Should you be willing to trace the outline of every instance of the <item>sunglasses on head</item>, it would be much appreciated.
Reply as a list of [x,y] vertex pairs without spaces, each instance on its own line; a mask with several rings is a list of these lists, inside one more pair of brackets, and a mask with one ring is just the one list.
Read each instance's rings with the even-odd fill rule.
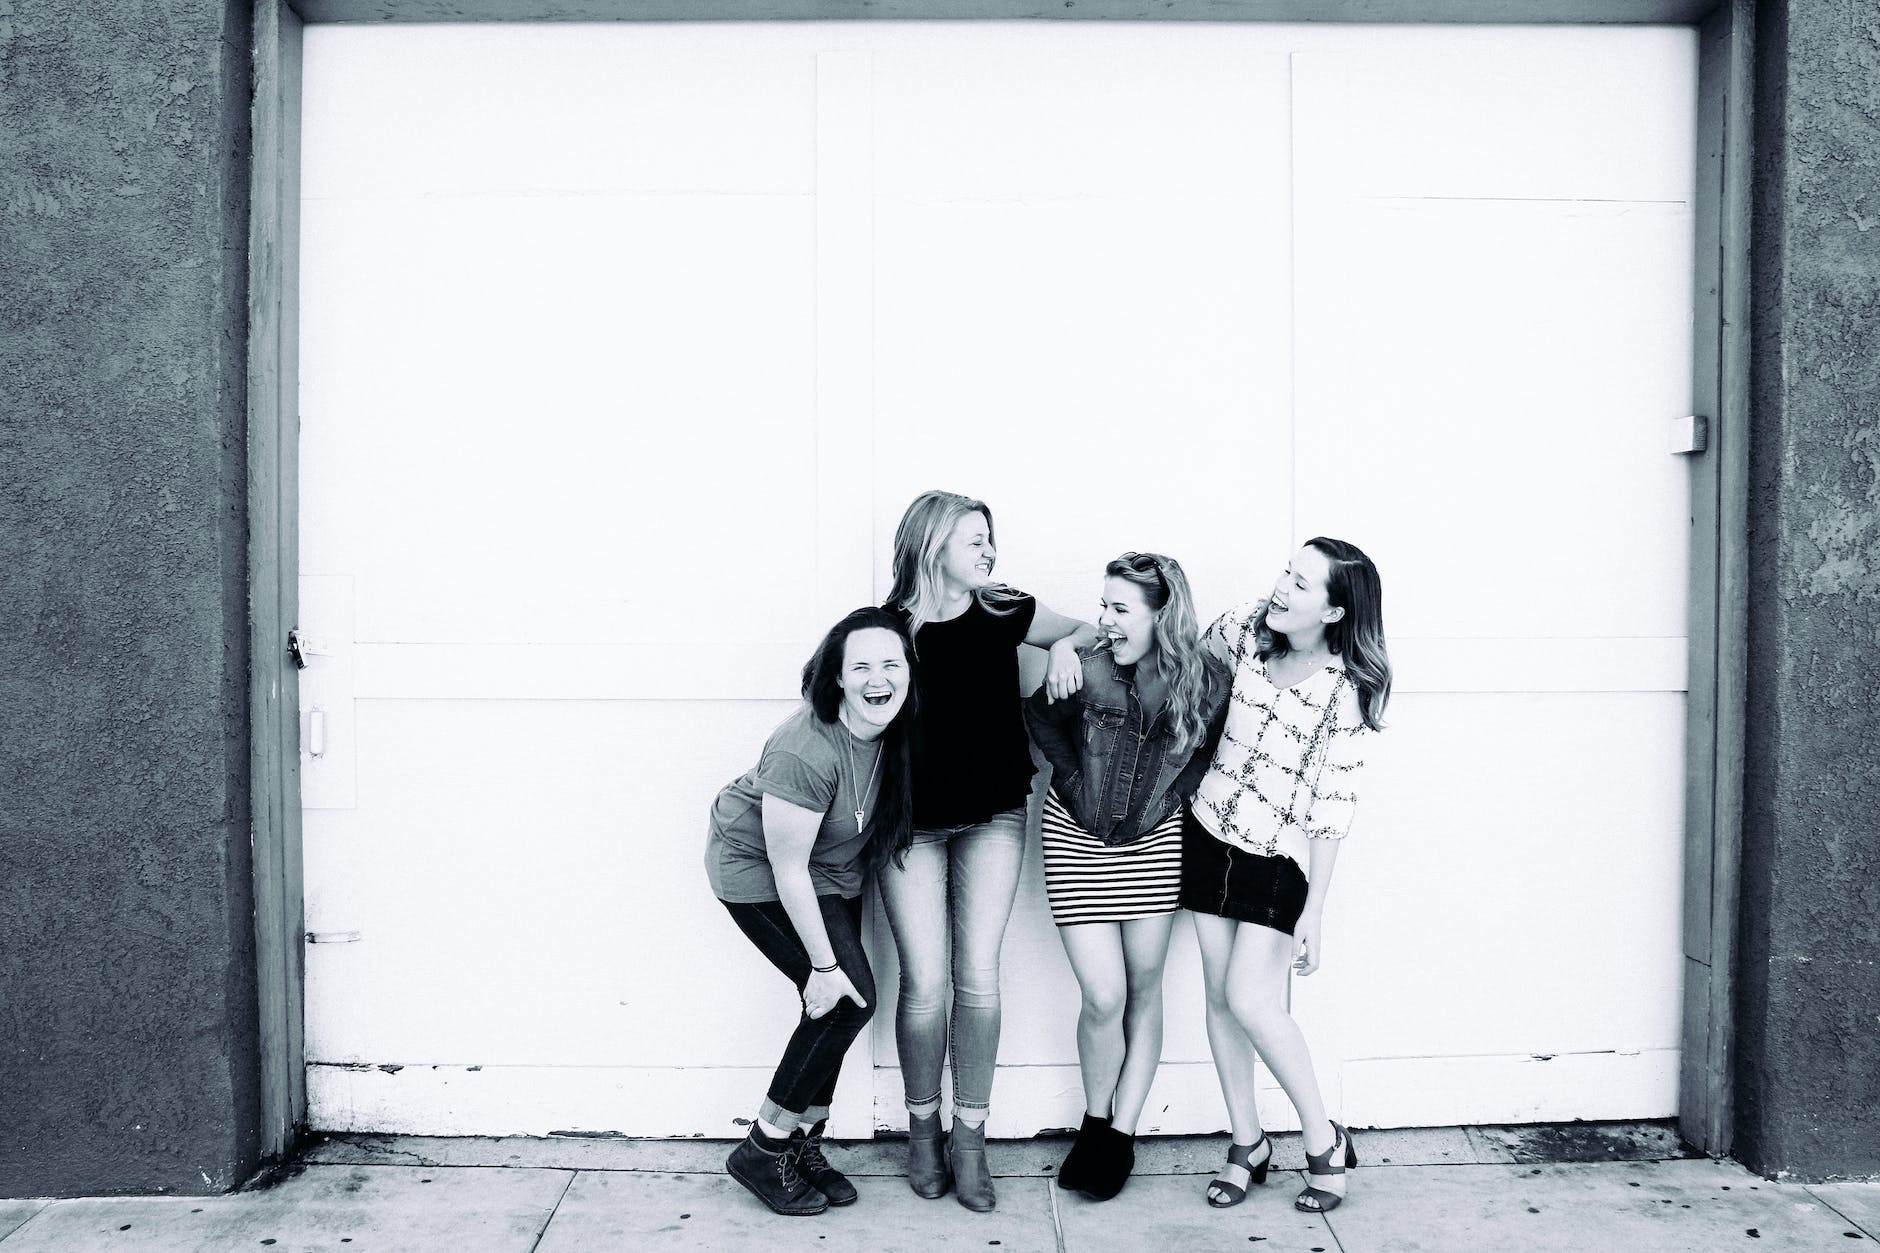
[[1153,571],[1166,591],[1167,585],[1166,573],[1160,559],[1152,554],[1129,552],[1122,555],[1118,560],[1137,573],[1148,573]]

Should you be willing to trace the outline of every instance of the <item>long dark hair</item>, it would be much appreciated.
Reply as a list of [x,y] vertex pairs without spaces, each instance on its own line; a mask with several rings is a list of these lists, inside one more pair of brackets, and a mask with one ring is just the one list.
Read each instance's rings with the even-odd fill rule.
[[[977,511],[987,519],[987,538],[996,552],[993,517],[986,503],[957,493],[931,490],[921,493],[908,506],[896,529],[892,562],[892,584],[884,605],[906,612],[912,632],[934,619],[941,592],[940,553],[959,521]],[[1023,594],[1003,584],[992,584],[973,593],[982,606],[996,615],[1010,614]]]
[[[1326,625],[1327,649],[1344,660],[1346,671],[1358,688],[1361,717],[1372,730],[1380,730],[1393,679],[1383,631],[1381,580],[1375,565],[1364,552],[1349,542],[1327,537],[1314,537],[1304,544],[1320,552],[1328,561],[1327,591],[1329,604],[1345,611],[1338,620]],[[1257,655],[1263,660],[1291,650],[1283,634],[1270,629],[1266,623],[1267,609],[1264,603],[1253,620]]]
[[878,866],[891,854],[899,864],[912,840],[912,798],[909,735],[918,706],[913,644],[906,621],[898,614],[880,607],[866,606],[850,612],[829,630],[802,670],[802,694],[822,723],[829,724],[837,722],[844,694],[840,684],[848,638],[861,629],[887,630],[899,638],[909,668],[904,704],[881,735],[881,777],[873,814],[868,818],[866,854],[871,864]]
[[1121,578],[1139,587],[1148,608],[1155,613],[1155,649],[1168,686],[1168,710],[1172,753],[1185,754],[1199,744],[1206,731],[1203,718],[1207,683],[1206,668],[1198,643],[1198,629],[1190,588],[1180,564],[1172,558],[1155,553],[1127,552],[1107,564],[1105,576]]

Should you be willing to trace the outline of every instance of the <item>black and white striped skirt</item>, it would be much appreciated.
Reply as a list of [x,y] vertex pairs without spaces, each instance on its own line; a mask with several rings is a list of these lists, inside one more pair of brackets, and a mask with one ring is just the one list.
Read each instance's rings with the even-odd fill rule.
[[1124,845],[1109,846],[1084,831],[1051,791],[1047,795],[1042,820],[1043,863],[1047,896],[1058,927],[1089,923],[1117,922],[1169,913],[1178,909],[1182,859],[1182,810],[1139,839]]

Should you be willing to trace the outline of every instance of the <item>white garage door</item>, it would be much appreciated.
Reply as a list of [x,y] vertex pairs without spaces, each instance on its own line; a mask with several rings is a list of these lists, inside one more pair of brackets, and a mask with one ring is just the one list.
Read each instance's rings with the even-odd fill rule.
[[[1662,433],[1689,406],[1695,39],[1688,30],[1002,24],[311,28],[306,35],[302,311],[302,623],[323,653],[303,675],[308,1088],[316,1128],[434,1133],[736,1134],[763,1089],[795,1002],[707,893],[700,864],[706,805],[789,709],[797,668],[828,621],[885,591],[890,535],[903,503],[931,485],[983,496],[998,513],[1002,575],[1066,612],[1090,613],[1104,560],[1127,547],[1181,556],[1207,615],[1262,590],[1299,539],[1329,532],[1367,547],[1383,570],[1398,692],[1375,779],[1331,898],[1328,968],[1294,990],[1335,1109],[1357,1126],[1669,1115],[1676,1101],[1687,482]],[[1034,851],[1010,931],[995,1135],[1076,1122],[1075,989],[1047,914]],[[1225,1125],[1207,1054],[1191,933],[1181,926],[1170,965],[1167,1057],[1143,1126],[1186,1133]],[[902,1120],[890,1014],[850,1058],[836,1131],[855,1136]],[[893,948],[877,933],[877,976],[893,987]]]

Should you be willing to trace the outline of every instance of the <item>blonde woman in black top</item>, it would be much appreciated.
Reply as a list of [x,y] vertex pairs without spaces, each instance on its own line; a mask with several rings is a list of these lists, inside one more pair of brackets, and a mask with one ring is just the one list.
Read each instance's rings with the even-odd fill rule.
[[[1023,643],[1050,650],[1045,689],[1052,698],[1068,697],[1083,681],[1077,649],[1095,641],[1094,627],[1043,608],[1034,598],[993,581],[996,552],[991,511],[981,502],[952,493],[929,491],[910,503],[895,534],[894,581],[885,607],[904,616],[914,640],[922,700],[912,737],[913,830],[880,871],[880,890],[902,965],[895,1033],[910,1118],[909,1181],[916,1194],[936,1199],[953,1186],[959,1203],[978,1212],[992,1209],[997,1200],[983,1150],[1000,1029],[999,958],[1025,851],[1025,810],[1034,769],[1021,713],[1017,649]],[[942,1070],[949,1048],[950,1023],[954,1120],[950,1137],[939,1120]]]

